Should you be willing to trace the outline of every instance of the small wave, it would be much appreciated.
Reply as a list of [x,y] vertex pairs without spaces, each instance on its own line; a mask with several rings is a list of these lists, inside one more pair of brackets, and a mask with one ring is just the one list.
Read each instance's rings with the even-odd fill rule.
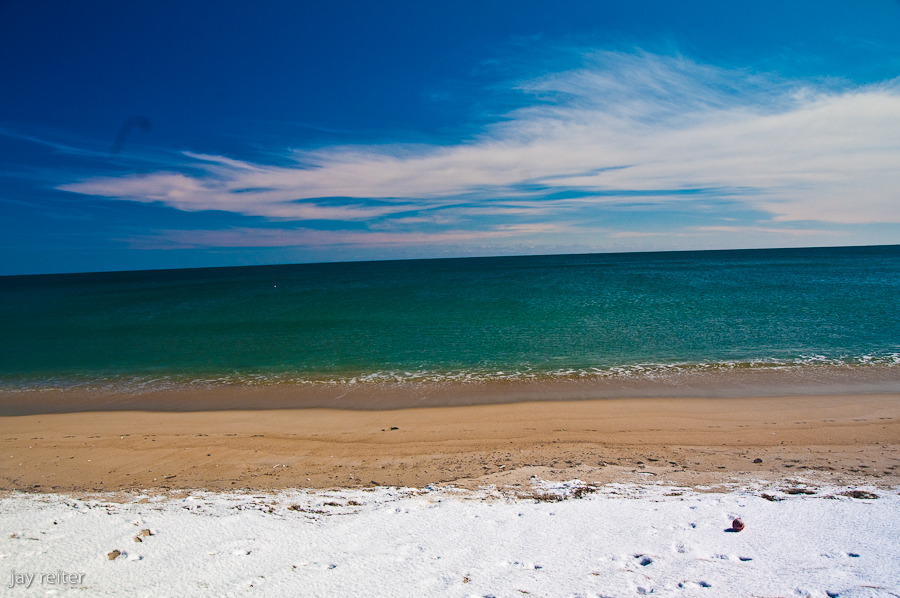
[[211,373],[181,373],[141,375],[84,374],[0,379],[0,392],[23,392],[41,390],[66,390],[79,389],[104,392],[122,392],[137,393],[170,389],[211,388],[226,386],[319,385],[452,384],[565,380],[656,381],[677,384],[680,380],[708,373],[736,371],[784,371],[813,372],[817,370],[876,368],[891,368],[900,365],[900,353],[871,354],[853,356],[804,355],[794,359],[763,358],[746,361],[724,361],[629,364],[625,365],[547,368],[528,367],[493,369],[488,368],[448,370],[426,369],[390,369],[361,372],[332,373],[277,371],[242,371]]

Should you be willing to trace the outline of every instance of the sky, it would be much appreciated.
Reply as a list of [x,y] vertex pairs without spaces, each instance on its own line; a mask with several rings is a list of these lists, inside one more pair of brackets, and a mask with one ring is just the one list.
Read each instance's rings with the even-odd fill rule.
[[533,1],[383,2],[60,2],[0,0],[0,275],[336,261],[535,254],[894,244],[900,239],[900,0],[837,1],[604,1],[554,3]]

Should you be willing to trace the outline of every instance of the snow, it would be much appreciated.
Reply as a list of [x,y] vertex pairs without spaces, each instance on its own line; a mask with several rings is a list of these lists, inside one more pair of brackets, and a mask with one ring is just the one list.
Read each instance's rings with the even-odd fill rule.
[[[719,597],[724,596],[876,597],[900,596],[900,496],[894,491],[863,488],[878,499],[858,499],[840,495],[846,488],[815,488],[810,495],[782,493],[786,486],[734,488],[725,492],[702,492],[664,486],[609,485],[595,488],[578,482],[546,483],[536,480],[526,499],[492,489],[465,491],[452,488],[286,491],[272,494],[187,492],[123,497],[12,494],[0,500],[0,590],[1,596],[408,596],[412,597],[637,596]],[[83,574],[81,583],[60,583],[60,578],[34,577],[28,588],[22,575],[58,573]],[[742,532],[728,531],[737,516],[747,524]],[[123,553],[112,561],[106,556],[115,549]],[[134,540],[146,528],[150,534]]]

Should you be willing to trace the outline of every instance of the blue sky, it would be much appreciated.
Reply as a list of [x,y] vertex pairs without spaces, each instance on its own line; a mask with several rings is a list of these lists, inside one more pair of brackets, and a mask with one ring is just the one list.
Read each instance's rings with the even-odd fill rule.
[[900,1],[863,2],[571,2],[560,8],[545,2],[366,3],[230,2],[73,3],[4,0],[0,10],[0,274],[8,274],[456,256],[900,243]]

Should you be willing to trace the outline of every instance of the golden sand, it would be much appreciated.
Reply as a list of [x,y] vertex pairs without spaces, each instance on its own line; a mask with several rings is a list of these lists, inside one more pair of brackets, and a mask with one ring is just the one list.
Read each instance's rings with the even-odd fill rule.
[[891,488],[900,484],[900,394],[699,399],[636,399],[535,402],[368,411],[317,408],[178,412],[108,411],[0,416],[0,489],[67,492],[165,488],[256,489],[355,487],[374,485],[422,486],[435,483],[472,487],[482,485],[515,486],[534,476],[545,479],[580,479],[586,482],[660,482],[697,487],[724,483],[797,478],[824,484],[871,484]]

